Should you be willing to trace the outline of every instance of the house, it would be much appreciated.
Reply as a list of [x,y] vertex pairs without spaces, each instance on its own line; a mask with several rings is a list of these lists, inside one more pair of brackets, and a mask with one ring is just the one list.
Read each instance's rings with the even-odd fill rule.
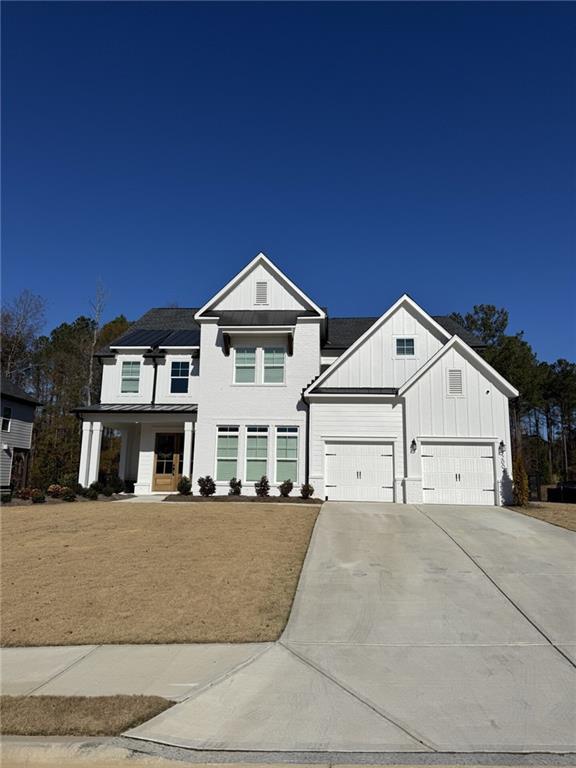
[[36,408],[41,404],[29,395],[25,391],[2,376],[1,383],[1,411],[2,415],[1,430],[0,465],[0,483],[2,490],[23,488],[28,483],[29,459]]
[[79,482],[86,485],[97,479],[103,426],[121,432],[120,474],[135,483],[136,494],[174,491],[180,476],[214,476],[219,494],[226,494],[231,477],[241,478],[245,493],[254,493],[254,482],[266,474],[273,487],[289,477],[296,485],[309,480],[318,496],[328,499],[497,505],[509,501],[511,490],[511,463],[508,401],[519,393],[477,354],[481,342],[447,317],[432,317],[405,294],[380,317],[332,318],[261,253],[199,309],[159,308],[148,311],[124,335],[98,354],[103,368],[101,404],[76,409],[83,421]]

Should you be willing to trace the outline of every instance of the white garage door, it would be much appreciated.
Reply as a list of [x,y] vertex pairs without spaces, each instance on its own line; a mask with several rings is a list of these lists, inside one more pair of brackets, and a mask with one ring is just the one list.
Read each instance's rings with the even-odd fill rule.
[[424,443],[421,450],[422,462],[423,496],[424,503],[486,505],[493,505],[495,501],[495,486],[493,444],[468,444],[455,442],[447,444],[443,443]]
[[326,443],[326,478],[325,493],[329,500],[394,501],[394,472],[393,445],[389,443],[343,443]]

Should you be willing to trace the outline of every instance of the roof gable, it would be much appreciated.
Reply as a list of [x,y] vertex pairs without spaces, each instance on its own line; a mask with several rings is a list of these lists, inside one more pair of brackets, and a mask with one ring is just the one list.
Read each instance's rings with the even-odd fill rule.
[[226,311],[253,311],[267,309],[271,310],[311,312],[320,319],[325,317],[325,312],[305,294],[277,267],[261,252],[255,258],[201,308],[197,312],[195,316],[196,320]]

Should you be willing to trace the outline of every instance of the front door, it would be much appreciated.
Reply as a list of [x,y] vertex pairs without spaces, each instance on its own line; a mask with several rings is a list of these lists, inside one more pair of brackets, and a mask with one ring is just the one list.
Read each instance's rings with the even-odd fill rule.
[[177,485],[182,476],[183,458],[183,435],[180,433],[157,433],[155,443],[153,491],[173,491],[177,489]]

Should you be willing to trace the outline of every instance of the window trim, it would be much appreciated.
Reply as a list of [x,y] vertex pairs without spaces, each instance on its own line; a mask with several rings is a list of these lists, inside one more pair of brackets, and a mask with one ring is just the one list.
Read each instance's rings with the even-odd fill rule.
[[239,425],[228,425],[224,424],[216,426],[215,460],[214,469],[214,482],[229,485],[229,480],[218,480],[218,460],[230,460],[230,457],[220,457],[218,452],[219,436],[221,435],[226,435],[235,434],[237,437],[236,466],[236,471],[235,475],[238,480],[238,464],[240,452],[240,429]]
[[[133,396],[140,395],[142,371],[142,361],[138,359],[130,359],[126,360],[122,360],[120,370],[120,395]],[[138,365],[138,377],[131,376],[127,377],[124,376],[124,368],[125,364]],[[129,380],[137,380],[138,384],[138,387],[136,391],[124,391],[123,384],[126,377]]]
[[[269,478],[270,452],[270,427],[267,425],[252,424],[245,427],[244,450],[244,477],[246,483],[254,483],[259,481],[262,475],[255,480],[248,480],[248,464],[249,460],[248,453],[248,439],[252,430],[256,435],[265,433],[267,442],[266,445],[266,470],[264,474]],[[252,460],[262,461],[262,458]]]
[[[284,386],[286,383],[286,360],[287,354],[286,347],[281,345],[276,346],[262,346],[262,384],[266,386]],[[266,365],[266,351],[281,351],[283,356],[282,366],[276,365]],[[266,382],[266,369],[277,369],[281,367],[283,372],[282,381],[274,382]]]
[[[275,429],[274,458],[274,483],[278,485],[285,481],[278,479],[278,463],[282,461],[294,461],[294,459],[278,458],[278,437],[282,434],[286,435],[287,434],[296,438],[296,478],[290,478],[296,487],[299,483],[300,469],[300,428],[296,425],[276,425]],[[280,432],[280,430],[286,430],[286,432]]]
[[[400,359],[414,359],[416,356],[416,340],[414,336],[395,336],[394,340],[395,346],[395,358]],[[398,342],[405,342],[411,340],[413,352],[409,353],[404,352],[404,353],[398,351]]]
[[[8,406],[3,406],[2,411],[1,431],[9,433],[11,431],[12,411],[12,407]],[[7,417],[5,414],[8,410],[9,414]],[[5,422],[7,422],[7,426],[5,428]]]
[[[258,358],[258,347],[242,345],[234,348],[233,384],[239,386],[254,386],[257,384]],[[237,359],[237,355],[239,351],[245,351],[248,350],[253,350],[254,354],[254,365],[238,364]],[[238,367],[245,369],[253,368],[254,372],[254,380],[251,382],[243,382],[237,381],[237,373]]]
[[[170,361],[169,392],[170,395],[188,395],[189,393],[191,370],[192,370],[191,361],[187,359],[174,359]],[[184,379],[186,382],[186,390],[183,392],[176,392],[172,391],[172,384],[175,379],[180,380]],[[180,374],[175,376],[173,372],[173,368],[175,364],[179,366],[183,365],[187,365],[188,369],[188,373],[185,375]]]

